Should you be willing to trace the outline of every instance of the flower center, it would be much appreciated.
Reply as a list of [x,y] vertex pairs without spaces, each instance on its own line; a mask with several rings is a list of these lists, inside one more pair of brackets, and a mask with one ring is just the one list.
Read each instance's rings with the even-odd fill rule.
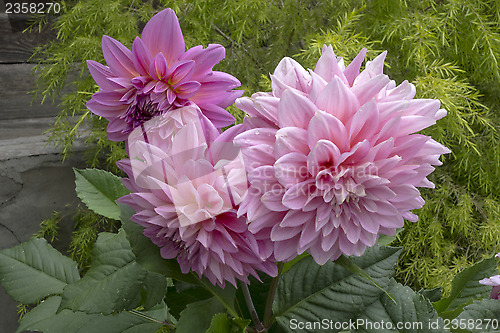
[[366,196],[365,189],[363,185],[357,181],[353,169],[341,167],[337,170],[333,170],[332,168],[324,169],[317,174],[316,179],[316,187],[321,191],[324,201],[338,207],[345,202],[351,202],[356,203],[362,197]]
[[126,122],[130,124],[135,128],[141,125],[145,122],[156,116],[160,115],[171,109],[169,108],[160,108],[159,102],[155,100],[151,100],[150,95],[137,95],[135,102],[130,104],[123,117]]

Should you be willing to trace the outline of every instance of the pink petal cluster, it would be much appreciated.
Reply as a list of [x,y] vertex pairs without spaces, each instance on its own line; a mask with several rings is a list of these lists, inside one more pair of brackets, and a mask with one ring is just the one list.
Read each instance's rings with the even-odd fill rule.
[[87,108],[95,114],[110,120],[107,130],[109,139],[115,141],[124,141],[132,130],[153,117],[193,103],[197,105],[203,113],[218,128],[231,125],[235,119],[224,109],[233,103],[236,98],[241,96],[244,91],[232,91],[233,88],[240,86],[240,82],[232,76],[223,72],[212,71],[213,66],[224,58],[225,50],[221,45],[211,44],[204,50],[201,45],[185,51],[185,44],[178,20],[173,10],[165,9],[157,14],[146,24],[141,37],[135,39],[131,51],[113,38],[104,35],[102,42],[102,49],[108,67],[91,60],[87,61],[90,72],[100,89],[87,104]]
[[306,70],[294,60],[284,57],[272,76],[272,93],[255,93],[251,98],[236,99],[236,106],[248,114],[245,122],[249,129],[236,137],[235,141],[242,149],[250,187],[238,211],[239,215],[247,214],[250,230],[260,239],[270,239],[274,245],[274,256],[277,261],[288,261],[307,250],[319,265],[336,259],[342,254],[360,256],[367,247],[376,244],[379,234],[393,235],[397,228],[403,227],[404,219],[416,222],[417,218],[410,210],[421,208],[424,202],[417,187],[434,187],[426,177],[435,169],[431,165],[440,165],[439,156],[450,151],[426,135],[415,133],[433,124],[447,114],[436,99],[414,99],[415,87],[406,81],[398,85],[383,73],[385,52],[366,64],[365,69],[359,73],[366,52],[364,48],[346,68],[342,59],[336,57],[331,46],[325,47],[314,71]]
[[130,159],[119,161],[119,167],[129,175],[123,182],[132,193],[118,200],[128,205],[137,213],[130,219],[145,227],[144,234],[161,248],[161,255],[167,259],[177,258],[183,272],[193,271],[208,278],[213,283],[224,287],[226,280],[236,286],[236,278],[247,283],[249,273],[258,278],[256,269],[274,277],[277,273],[277,265],[267,259],[272,249],[268,243],[257,239],[248,229],[246,218],[237,216],[237,206],[247,188],[247,179],[239,150],[232,142],[235,135],[241,131],[241,126],[235,126],[221,134],[196,106],[192,105],[171,111],[148,121],[131,133],[127,142]]
[[[489,278],[486,278],[479,281],[480,284],[491,286],[493,287],[490,296],[491,299],[496,299],[500,300],[500,275],[496,275]],[[500,258],[500,253],[499,253],[495,256],[499,258]]]

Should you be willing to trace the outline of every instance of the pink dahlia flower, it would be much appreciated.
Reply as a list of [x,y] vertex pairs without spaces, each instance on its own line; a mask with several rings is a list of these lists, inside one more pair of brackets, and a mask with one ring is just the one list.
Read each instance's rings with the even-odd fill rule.
[[118,200],[127,204],[137,213],[130,219],[145,227],[144,234],[160,247],[161,255],[167,259],[177,258],[183,272],[193,271],[208,278],[213,283],[223,287],[226,280],[235,286],[237,279],[248,283],[248,274],[258,277],[256,269],[273,276],[277,274],[276,264],[266,259],[272,250],[268,243],[259,240],[249,231],[245,217],[237,217],[237,207],[247,187],[246,175],[238,149],[232,142],[234,136],[242,129],[238,125],[221,134],[195,105],[174,110],[146,122],[131,133],[127,141],[130,159],[119,161],[119,167],[128,174],[128,178],[123,181],[132,193]]
[[[500,275],[496,275],[489,278],[486,278],[479,281],[480,284],[491,286],[493,287],[490,296],[491,299],[499,299],[500,301]],[[500,258],[500,253],[499,253],[495,256],[499,258]]]
[[232,76],[223,72],[212,71],[212,67],[225,57],[225,50],[221,45],[211,44],[205,49],[200,45],[186,51],[183,37],[178,20],[173,10],[165,9],[153,17],[145,26],[141,38],[136,37],[131,51],[111,37],[104,36],[102,40],[102,49],[108,67],[91,60],[87,61],[90,72],[100,89],[87,104],[87,108],[95,114],[110,120],[107,128],[109,140],[123,141],[133,129],[155,116],[193,103],[197,104],[203,113],[218,128],[231,125],[235,119],[224,109],[233,103],[236,98],[241,96],[244,91],[232,91],[233,88],[240,86],[240,82]]
[[397,86],[383,71],[385,52],[366,64],[365,69],[358,73],[366,52],[364,48],[346,68],[342,59],[336,57],[331,46],[325,47],[314,70],[307,71],[291,58],[283,58],[272,76],[272,93],[256,93],[250,98],[239,98],[235,105],[250,116],[244,121],[251,128],[234,139],[242,149],[250,187],[239,209],[239,215],[247,213],[250,231],[263,238],[267,235],[274,244],[274,257],[279,261],[287,261],[306,251],[320,264],[336,259],[342,254],[360,256],[366,248],[375,245],[379,234],[393,235],[397,228],[403,227],[404,219],[416,222],[417,218],[410,210],[421,208],[424,202],[417,188],[434,186],[426,177],[435,169],[431,165],[440,165],[439,156],[450,151],[430,137],[415,133],[433,124],[447,114],[436,99],[414,99],[415,87],[406,81]]

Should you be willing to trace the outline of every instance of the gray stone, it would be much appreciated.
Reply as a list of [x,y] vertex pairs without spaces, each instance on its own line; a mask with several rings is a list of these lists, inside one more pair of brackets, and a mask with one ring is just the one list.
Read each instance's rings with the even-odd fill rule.
[[21,190],[22,186],[20,183],[16,182],[12,179],[4,176],[0,176],[0,207],[6,203],[14,199],[18,192]]

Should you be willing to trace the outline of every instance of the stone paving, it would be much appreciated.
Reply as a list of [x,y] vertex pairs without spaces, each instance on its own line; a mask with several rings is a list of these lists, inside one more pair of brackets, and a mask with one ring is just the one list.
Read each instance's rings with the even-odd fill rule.
[[[78,151],[68,160],[63,164],[54,147],[46,145],[46,136],[39,134],[33,135],[35,131],[23,130],[23,126],[19,126],[17,134],[13,130],[15,124],[7,124],[4,120],[0,126],[0,133],[4,133],[4,137],[0,137],[0,249],[9,248],[27,240],[39,230],[39,225],[42,220],[52,215],[53,211],[61,211],[64,217],[60,224],[61,226],[59,240],[54,244],[59,250],[64,251],[64,247],[72,232],[71,207],[79,202],[74,190],[74,176],[72,168],[85,166]],[[14,333],[18,327],[17,318],[16,303],[6,294],[4,289],[0,285],[0,333]],[[2,131],[1,126],[10,126],[12,136],[5,137],[6,131]]]

